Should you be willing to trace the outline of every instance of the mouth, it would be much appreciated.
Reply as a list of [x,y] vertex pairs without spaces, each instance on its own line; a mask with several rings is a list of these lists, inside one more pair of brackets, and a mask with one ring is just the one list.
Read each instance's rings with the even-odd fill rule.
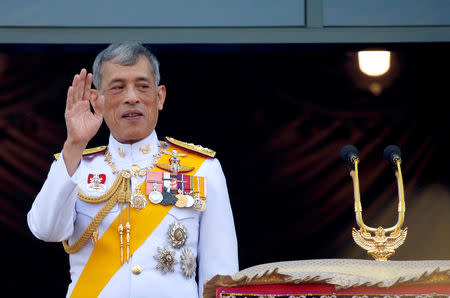
[[121,116],[122,119],[131,120],[141,119],[139,118],[143,117],[143,115],[140,111],[134,110],[130,111],[128,111],[124,112]]

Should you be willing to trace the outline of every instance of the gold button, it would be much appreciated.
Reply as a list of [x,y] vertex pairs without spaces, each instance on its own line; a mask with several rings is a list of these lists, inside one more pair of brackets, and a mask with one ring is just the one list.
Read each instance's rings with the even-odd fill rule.
[[137,265],[135,265],[134,267],[133,265],[131,272],[132,270],[132,273],[137,275],[141,273],[142,271],[142,270],[141,266]]

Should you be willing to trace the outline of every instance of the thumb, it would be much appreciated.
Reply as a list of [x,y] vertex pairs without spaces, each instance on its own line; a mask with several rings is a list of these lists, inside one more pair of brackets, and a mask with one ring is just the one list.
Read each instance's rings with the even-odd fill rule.
[[91,97],[90,101],[93,108],[96,116],[98,116],[102,117],[105,103],[105,98],[103,95],[99,95],[96,93],[95,93],[91,95]]

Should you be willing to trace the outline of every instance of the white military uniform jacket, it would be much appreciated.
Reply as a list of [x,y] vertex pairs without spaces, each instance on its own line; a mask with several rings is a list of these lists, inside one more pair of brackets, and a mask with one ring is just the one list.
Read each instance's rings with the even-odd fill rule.
[[[234,224],[224,175],[217,159],[207,158],[194,175],[207,178],[207,207],[205,211],[199,212],[191,208],[178,208],[174,206],[147,239],[121,267],[113,276],[101,292],[100,297],[194,297],[201,296],[204,281],[218,274],[231,275],[238,271],[237,243]],[[104,154],[83,157],[78,169],[71,178],[68,174],[62,155],[52,165],[46,181],[35,200],[27,218],[30,230],[39,239],[50,242],[57,242],[69,239],[69,244],[74,243],[80,236],[94,217],[104,204],[90,204],[77,199],[78,187],[87,196],[98,196],[102,194],[88,189],[88,174],[105,174],[106,192],[116,179],[111,168],[105,161]],[[119,170],[131,169],[131,164],[137,164],[143,168],[149,166],[158,151],[159,142],[155,131],[148,137],[132,145],[120,143],[110,136],[108,149],[111,154],[111,159]],[[195,280],[195,275],[191,278],[186,278],[179,263],[174,266],[175,271],[163,274],[161,270],[156,269],[158,261],[153,257],[158,254],[158,249],[166,246],[175,253],[175,257],[179,262],[183,248],[189,248],[197,258],[199,287]],[[72,281],[69,286],[67,297],[71,293],[94,247],[89,239],[79,251],[70,255],[70,272]],[[187,242],[181,249],[170,247],[168,233],[170,225],[176,221],[181,222],[187,230]],[[98,227],[99,239],[119,213],[119,206],[117,203]],[[132,192],[144,181],[145,177],[132,178],[131,184]],[[138,264],[143,271],[139,274],[132,273],[132,268]],[[150,144],[151,153],[144,154],[140,148]],[[124,152],[123,158],[119,154],[119,148]],[[140,229],[146,227],[132,227],[132,229]],[[120,262],[120,260],[111,260],[111,262]]]

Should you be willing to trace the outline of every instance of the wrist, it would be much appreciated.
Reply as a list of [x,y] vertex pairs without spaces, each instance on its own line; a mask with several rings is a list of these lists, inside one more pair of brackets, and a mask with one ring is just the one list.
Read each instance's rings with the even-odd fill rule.
[[86,149],[88,142],[82,141],[77,141],[69,137],[68,137],[64,143],[63,148],[64,151],[69,150],[67,151],[74,152],[79,152],[80,154],[80,156],[85,149]]
[[82,157],[83,152],[88,144],[82,143],[75,143],[73,142],[69,139],[68,138],[64,144],[62,154],[68,173],[71,177],[76,170],[77,169]]

